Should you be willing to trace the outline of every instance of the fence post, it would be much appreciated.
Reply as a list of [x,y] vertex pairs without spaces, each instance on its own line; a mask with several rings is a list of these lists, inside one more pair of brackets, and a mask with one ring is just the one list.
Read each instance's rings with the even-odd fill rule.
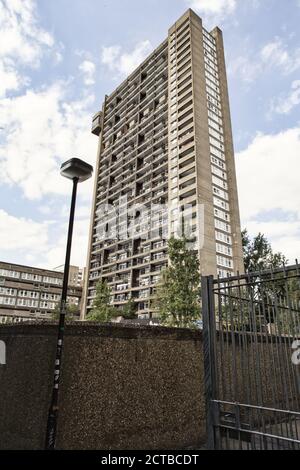
[[5,365],[6,363],[6,345],[4,341],[0,341],[0,365]]
[[204,364],[205,382],[206,408],[207,448],[211,450],[219,448],[218,440],[216,437],[215,429],[216,419],[215,420],[216,404],[212,401],[217,398],[216,379],[216,352],[215,354],[216,340],[215,311],[214,304],[213,281],[213,276],[203,276],[201,281],[202,295],[202,307],[203,329]]

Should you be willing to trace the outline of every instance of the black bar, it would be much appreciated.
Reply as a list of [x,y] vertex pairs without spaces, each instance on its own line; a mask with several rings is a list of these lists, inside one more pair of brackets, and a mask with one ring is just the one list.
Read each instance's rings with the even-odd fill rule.
[[61,371],[65,323],[66,310],[70,260],[72,240],[74,220],[78,178],[73,178],[73,185],[71,205],[70,211],[67,244],[64,272],[59,321],[57,342],[53,385],[51,403],[49,410],[47,425],[45,447],[46,450],[55,450],[57,429],[57,423],[59,407],[58,399],[59,397],[59,387]]
[[[247,280],[250,275],[250,278],[260,278],[258,281],[259,283],[263,281],[262,277],[267,276],[274,274],[279,274],[285,271],[285,272],[298,271],[296,270],[300,268],[298,264],[294,265],[288,267],[272,269],[263,271],[254,272],[250,272],[244,275],[230,276],[223,278],[218,277],[218,280],[220,284],[224,283],[232,282],[244,279]],[[217,279],[213,282],[217,283]]]
[[218,405],[213,401],[216,397],[217,392],[216,381],[216,364],[215,360],[216,356],[215,349],[216,336],[215,331],[215,316],[214,305],[213,282],[213,276],[209,276],[207,277],[202,277],[201,285],[202,287],[202,305],[203,327],[204,364],[205,376],[206,409],[207,439],[207,448],[210,450],[220,448],[220,443],[215,434],[215,421]]

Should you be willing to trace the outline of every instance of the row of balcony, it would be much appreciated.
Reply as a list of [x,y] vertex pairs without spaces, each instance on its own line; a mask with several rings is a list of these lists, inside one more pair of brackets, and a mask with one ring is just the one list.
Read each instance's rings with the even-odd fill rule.
[[[158,83],[149,93],[139,100],[134,101],[123,110],[121,114],[119,114],[114,118],[116,123],[113,127],[106,125],[104,126],[103,135],[105,139],[110,136],[115,132],[123,125],[127,123],[128,127],[133,120],[137,122],[140,117],[143,117],[147,114],[148,110],[152,111],[152,109],[155,114],[161,110],[162,98],[167,103],[168,92],[167,81]],[[135,128],[132,124],[130,128]]]
[[[99,185],[103,184],[108,176],[115,177],[122,172],[128,173],[128,172],[141,169],[142,163],[143,163],[142,159],[148,156],[156,156],[156,154],[160,154],[155,158],[161,157],[161,153],[165,153],[167,159],[167,133],[160,134],[160,135],[156,142],[149,144],[145,147],[140,148],[134,147],[128,155],[124,155],[121,162],[119,158],[114,160],[115,157],[111,157],[111,167],[109,163],[110,160],[103,160],[100,168],[100,172],[98,183]],[[139,159],[139,167],[137,167],[136,160]]]
[[[154,129],[161,124],[159,123],[163,120],[161,113],[157,114],[164,106],[167,101],[165,94],[162,94],[160,98],[151,103],[143,112],[140,111],[130,118],[126,115],[121,119],[115,127],[107,131],[104,131],[104,137],[103,146],[104,152],[108,148],[118,140],[125,136],[129,139],[131,133],[143,132],[149,127],[149,123]],[[150,117],[152,118],[150,122]]]
[[[127,202],[128,206],[134,202],[134,200],[144,195],[148,192],[149,198],[155,198],[160,197],[162,189],[156,190],[162,185],[167,186],[167,179],[164,185],[164,183],[155,184],[152,186],[147,183],[140,187],[138,186],[145,182],[144,178],[153,174],[154,177],[160,176],[161,174],[166,172],[167,166],[167,162],[163,161],[162,163],[155,165],[147,171],[139,178],[139,182],[131,182],[129,181],[125,183],[123,182],[116,184],[116,188],[113,192],[111,189],[103,189],[98,192],[98,201],[97,206],[101,206],[106,198],[108,198],[108,204],[116,208],[121,206],[119,204],[119,199],[123,196],[127,195]],[[114,215],[114,209],[111,209],[111,214]],[[167,192],[165,189],[164,192],[167,196]]]
[[[137,151],[138,144],[137,139],[137,135],[133,135],[132,137],[124,139],[120,142],[120,147],[114,150],[111,149],[101,152],[101,161],[105,163],[109,163],[112,159],[112,165],[120,160],[120,156],[129,160],[130,160],[132,153]],[[165,107],[163,119],[167,119],[167,107]],[[166,128],[167,130],[167,125]]]
[[[117,90],[118,96],[116,96],[114,105],[109,99],[107,103],[106,123],[108,124],[114,113],[122,113],[126,107],[134,98],[137,94],[143,91],[148,88],[148,90],[152,89],[156,81],[164,76],[164,80],[167,80],[167,73],[168,71],[167,66],[168,64],[166,58],[165,59],[156,64],[154,62],[150,67],[150,63],[148,70],[146,69],[142,72],[140,77],[139,84],[137,80],[130,86],[127,85],[123,90]],[[147,72],[147,77],[142,80],[142,73]]]
[[[138,258],[133,258],[132,262],[127,260],[126,263],[121,263],[118,265],[114,265],[103,267],[101,272],[94,271],[90,277],[90,281],[98,278],[102,275],[117,273],[117,272],[121,273],[126,271],[130,271],[135,268],[139,267],[143,267],[145,265],[154,265],[159,262],[167,262],[167,254],[159,256],[151,258],[152,257]],[[158,270],[155,268],[156,272]]]
[[154,112],[159,111],[159,107],[161,104],[162,99],[165,95],[165,101],[167,101],[168,93],[167,80],[165,83],[161,82],[139,102],[137,100],[132,102],[122,113],[117,115],[117,122],[114,127],[104,125],[104,136],[108,136],[112,134],[114,129],[119,127],[121,124],[130,123],[134,119],[147,113],[147,110],[154,110]]
[[[111,147],[111,152],[109,152],[114,156],[115,160],[114,162],[112,156],[112,163],[117,162],[118,158],[117,156],[121,153],[126,157],[130,157],[128,155],[136,149],[140,152],[142,152],[142,149],[146,144],[154,146],[161,138],[161,133],[165,132],[167,135],[167,122],[159,121],[156,126],[151,129],[146,133],[140,132],[135,134],[128,140],[124,140],[125,134],[120,137],[119,141],[111,142],[107,148]],[[109,164],[110,158],[106,158],[108,157],[102,153],[101,155],[102,169],[105,164]],[[120,147],[116,147],[117,144]]]

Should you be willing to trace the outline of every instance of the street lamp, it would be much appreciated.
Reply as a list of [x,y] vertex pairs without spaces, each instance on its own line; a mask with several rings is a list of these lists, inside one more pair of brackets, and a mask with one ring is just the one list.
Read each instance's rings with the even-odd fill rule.
[[67,244],[64,271],[63,283],[61,300],[56,353],[54,377],[51,404],[49,409],[47,425],[46,439],[45,448],[48,450],[55,449],[58,411],[59,410],[58,401],[60,376],[62,361],[62,355],[64,335],[64,329],[66,312],[67,296],[71,249],[74,220],[77,187],[78,183],[85,181],[91,177],[93,172],[93,168],[92,166],[77,158],[73,158],[62,164],[60,171],[61,175],[73,181],[73,187],[69,221]]

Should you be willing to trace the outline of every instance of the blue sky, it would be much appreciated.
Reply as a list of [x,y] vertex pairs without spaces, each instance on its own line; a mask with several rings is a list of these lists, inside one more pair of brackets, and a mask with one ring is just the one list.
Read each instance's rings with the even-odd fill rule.
[[[70,184],[58,175],[61,162],[73,156],[80,156],[95,165],[97,139],[90,134],[91,117],[100,107],[105,94],[110,92],[166,37],[168,28],[191,6],[201,17],[207,30],[218,24],[224,32],[242,223],[253,235],[261,231],[271,240],[275,249],[283,251],[292,262],[300,253],[300,193],[299,189],[300,151],[300,32],[300,0],[142,0],[0,0],[0,260],[52,268],[63,263],[70,191]],[[81,265],[85,263],[92,190],[92,181],[80,186],[74,237],[72,262]]]

